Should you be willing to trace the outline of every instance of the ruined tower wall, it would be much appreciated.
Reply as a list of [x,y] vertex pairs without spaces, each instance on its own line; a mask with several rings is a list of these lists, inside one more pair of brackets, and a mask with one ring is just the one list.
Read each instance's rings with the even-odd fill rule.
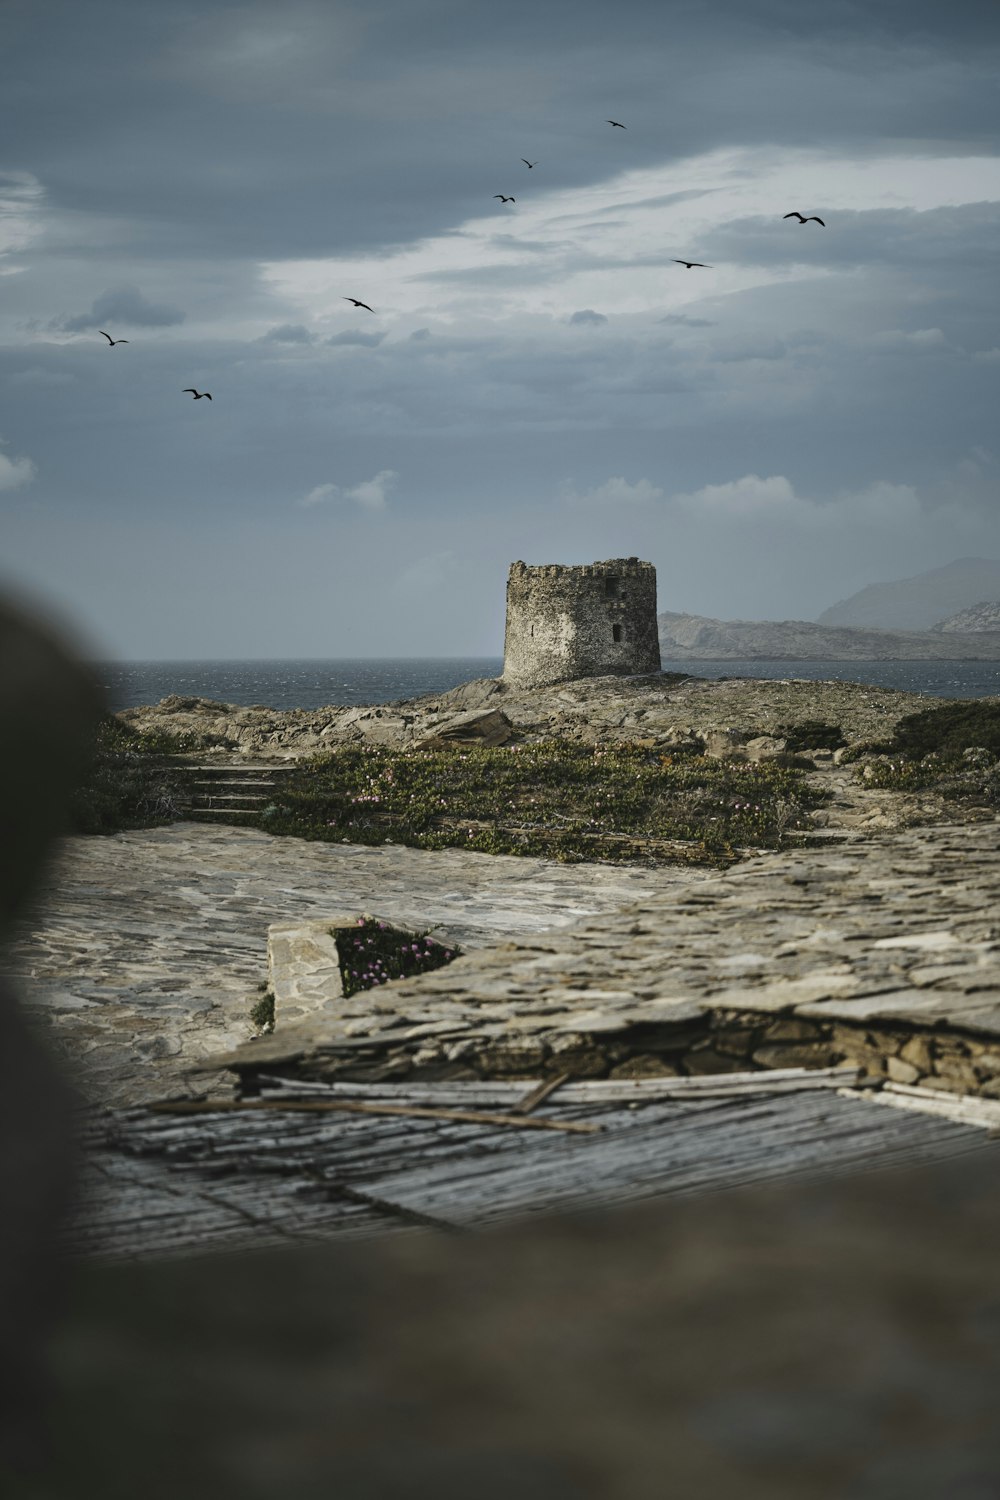
[[515,686],[538,686],[569,679],[610,674],[642,674],[661,670],[656,610],[656,574],[653,565],[633,557],[577,566],[550,565],[529,566],[519,560],[511,565],[508,581],[504,663],[504,680]]

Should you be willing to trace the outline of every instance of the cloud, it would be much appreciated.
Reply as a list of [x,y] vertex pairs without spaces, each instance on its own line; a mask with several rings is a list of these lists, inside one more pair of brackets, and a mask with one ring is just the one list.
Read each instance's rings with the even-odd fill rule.
[[923,508],[915,491],[911,486],[879,480],[858,491],[846,491],[823,503],[799,494],[785,475],[762,476],[749,474],[728,482],[707,485],[696,491],[671,497],[671,503],[703,520],[777,522],[784,528],[804,527],[866,530],[910,524],[922,516]]
[[605,324],[609,321],[606,316],[588,308],[574,312],[567,320],[570,325],[591,325],[596,326]]
[[343,346],[376,347],[383,341],[386,336],[385,332],[377,332],[367,333],[360,330],[345,330],[328,338],[325,342],[332,346]]
[[61,321],[60,326],[65,332],[77,332],[96,328],[106,321],[138,327],[162,327],[178,325],[184,321],[185,314],[177,308],[164,304],[155,304],[148,301],[136,286],[125,286],[106,291],[93,301],[90,313],[83,313]]
[[876,349],[892,352],[903,350],[907,352],[933,351],[943,348],[948,342],[942,330],[936,327],[908,331],[896,329],[883,330],[874,335],[872,342]]
[[561,498],[575,504],[616,505],[646,504],[663,496],[664,491],[644,477],[631,484],[622,476],[610,478],[601,485],[584,492],[578,492],[571,481],[565,481],[560,490]]
[[310,491],[300,503],[305,506],[312,506],[343,498],[369,510],[380,510],[385,508],[387,497],[399,477],[396,471],[385,469],[377,473],[372,479],[364,481],[353,487],[344,488],[332,483],[321,484]]
[[0,451],[0,491],[7,490],[13,490],[31,482],[36,476],[36,466],[30,458],[22,457],[12,460]]
[[284,324],[273,328],[256,341],[262,343],[279,343],[304,345],[313,342],[313,334],[303,324]]
[[732,481],[703,487],[697,491],[672,497],[675,504],[706,517],[747,518],[788,514],[803,503],[796,496],[790,481],[784,476],[776,475],[763,478],[753,473]]
[[657,321],[662,324],[676,325],[696,328],[716,326],[712,320],[701,318],[693,318],[683,314],[668,314]]

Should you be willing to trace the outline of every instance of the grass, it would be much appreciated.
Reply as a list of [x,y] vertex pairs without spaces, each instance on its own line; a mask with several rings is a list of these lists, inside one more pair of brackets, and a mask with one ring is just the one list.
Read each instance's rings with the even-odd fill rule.
[[265,985],[263,988],[264,992],[259,1000],[254,1003],[250,1010],[249,1015],[250,1020],[260,1034],[273,1031],[275,1019],[275,996]]
[[927,710],[901,718],[890,740],[865,747],[869,756],[858,766],[857,777],[868,787],[910,793],[930,790],[946,798],[987,808],[1000,807],[1000,703],[990,700],[974,700]]
[[806,826],[808,812],[823,799],[795,770],[769,763],[750,765],[659,752],[629,744],[597,748],[553,741],[522,747],[410,750],[350,746],[309,762],[285,780],[260,825],[270,832],[318,840],[373,844],[394,842],[427,849],[462,847],[485,853],[534,854],[565,859],[630,860],[665,856],[658,842],[684,841],[689,858],[719,861],[732,858],[739,847],[776,847],[787,830]]
[[93,740],[89,775],[74,794],[71,811],[73,832],[89,834],[111,834],[126,828],[150,827],[169,823],[181,815],[179,779],[163,761],[190,748],[185,737],[163,733],[151,734],[134,731],[110,714],[100,723]]
[[922,757],[930,754],[958,755],[970,748],[983,748],[1000,758],[1000,702],[989,700],[974,700],[944,706],[906,716],[899,721],[891,741],[871,748],[890,754],[901,754],[909,759]]
[[345,998],[393,979],[404,978],[438,969],[462,954],[456,945],[447,946],[432,939],[427,931],[417,933],[400,930],[376,919],[361,917],[350,935],[342,929],[334,931],[340,959],[340,970]]
[[857,767],[857,778],[868,787],[904,793],[931,791],[950,800],[972,804],[985,808],[1000,808],[1000,762],[991,751],[970,747],[964,752],[931,753],[917,758],[898,754],[866,760]]

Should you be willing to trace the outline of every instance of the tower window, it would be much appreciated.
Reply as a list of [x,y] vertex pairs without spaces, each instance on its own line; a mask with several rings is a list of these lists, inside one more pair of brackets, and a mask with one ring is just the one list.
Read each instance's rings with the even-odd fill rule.
[[613,630],[613,640],[619,643],[622,639],[622,627],[620,623],[615,623],[612,628]]
[[606,597],[617,597],[618,593],[618,578],[611,576],[605,577],[605,593]]

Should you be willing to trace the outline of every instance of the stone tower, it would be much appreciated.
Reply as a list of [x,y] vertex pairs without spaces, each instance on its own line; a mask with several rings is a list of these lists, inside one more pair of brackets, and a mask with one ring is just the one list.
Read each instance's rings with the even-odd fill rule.
[[656,608],[656,575],[654,565],[631,556],[582,566],[511,564],[508,581],[503,680],[517,687],[539,686],[570,679],[611,674],[641,674],[661,671]]

